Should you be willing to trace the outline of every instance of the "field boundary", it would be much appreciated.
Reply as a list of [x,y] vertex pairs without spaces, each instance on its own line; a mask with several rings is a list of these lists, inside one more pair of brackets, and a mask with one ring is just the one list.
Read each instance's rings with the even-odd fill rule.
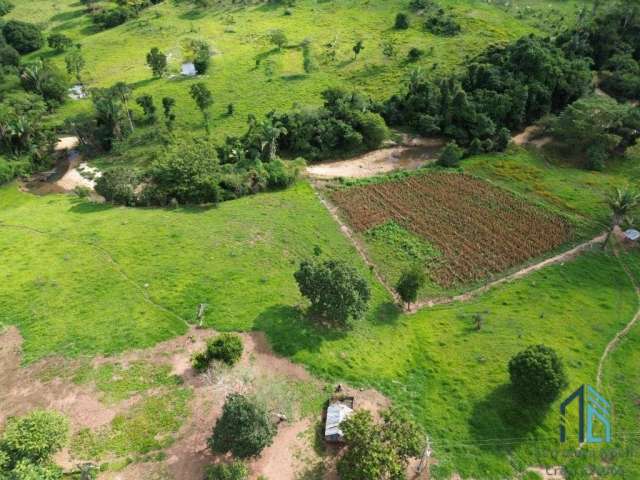
[[[182,322],[188,326],[192,326],[189,322],[181,316],[174,312],[168,309],[151,298],[146,288],[131,278],[108,250],[98,245],[89,242],[85,242],[58,235],[57,238],[67,242],[91,248],[100,251],[106,259],[107,263],[111,265],[112,269],[119,273],[125,280],[139,290],[145,302],[151,305],[155,308]],[[56,235],[30,226],[14,224],[10,224],[0,221],[0,228],[11,228],[25,230],[55,239]]]

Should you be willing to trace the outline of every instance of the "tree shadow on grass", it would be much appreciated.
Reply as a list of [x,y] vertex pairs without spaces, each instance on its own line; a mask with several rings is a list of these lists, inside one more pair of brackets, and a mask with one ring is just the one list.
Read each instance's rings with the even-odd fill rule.
[[254,329],[265,332],[274,351],[282,356],[292,356],[301,350],[312,351],[318,351],[323,342],[335,340],[342,338],[346,335],[347,331],[335,328],[322,327],[315,324],[304,313],[301,309],[287,305],[280,304],[269,307],[254,320]]
[[398,305],[391,301],[386,301],[376,305],[372,312],[369,316],[371,322],[378,324],[389,324],[394,323],[401,317],[402,311]]
[[470,421],[470,431],[476,442],[476,446],[484,450],[500,452],[511,451],[527,440],[531,440],[535,431],[544,421],[549,411],[548,406],[538,407],[531,407],[518,400],[517,396],[513,390],[511,384],[504,384],[497,387],[482,400],[474,406]]
[[81,17],[85,14],[85,9],[75,10],[71,11],[63,12],[53,15],[50,20],[53,21],[69,21]]
[[101,203],[93,202],[78,198],[72,201],[73,205],[69,210],[69,212],[82,214],[97,213],[116,208],[114,205],[107,203]]

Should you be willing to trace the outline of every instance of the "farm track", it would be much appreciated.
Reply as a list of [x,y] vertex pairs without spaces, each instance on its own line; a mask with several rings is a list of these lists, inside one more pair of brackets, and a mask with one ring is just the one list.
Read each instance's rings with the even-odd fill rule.
[[617,251],[614,248],[614,253],[624,271],[633,286],[638,298],[638,308],[633,317],[625,327],[617,333],[613,339],[608,343],[599,361],[596,380],[596,388],[600,390],[604,369],[604,365],[609,355],[617,346],[622,339],[628,334],[638,321],[640,318],[640,286],[624,262],[620,258]]
[[136,288],[141,294],[146,303],[174,318],[184,323],[188,326],[192,326],[186,319],[153,300],[144,286],[140,284],[130,277],[124,269],[107,249],[93,243],[74,239],[68,237],[57,235],[32,227],[24,225],[8,224],[0,221],[0,228],[9,228],[25,230],[41,235],[97,250],[111,267],[115,271],[130,284]]

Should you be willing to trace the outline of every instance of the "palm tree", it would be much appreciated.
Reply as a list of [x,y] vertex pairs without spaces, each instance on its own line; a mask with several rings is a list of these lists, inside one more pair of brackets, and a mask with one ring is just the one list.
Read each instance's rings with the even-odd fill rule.
[[612,195],[607,199],[607,203],[611,211],[611,227],[603,244],[603,249],[605,249],[615,228],[621,224],[625,220],[630,222],[630,213],[640,202],[640,194],[637,193],[627,188],[616,188]]
[[125,82],[117,82],[112,88],[113,93],[121,100],[124,106],[125,110],[128,120],[130,128],[132,132],[135,130],[134,125],[132,119],[131,112],[128,106],[128,101],[131,93],[131,89],[129,87]]

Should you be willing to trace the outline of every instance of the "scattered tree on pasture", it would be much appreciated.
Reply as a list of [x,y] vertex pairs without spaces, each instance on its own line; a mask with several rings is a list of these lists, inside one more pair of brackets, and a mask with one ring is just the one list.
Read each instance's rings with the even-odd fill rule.
[[563,363],[557,353],[551,348],[544,345],[532,345],[517,354],[509,361],[508,368],[513,389],[520,400],[534,406],[543,406],[552,402],[568,384],[567,377]]
[[44,45],[44,39],[40,28],[33,24],[15,20],[10,20],[3,25],[2,30],[2,35],[8,44],[17,50],[21,54],[26,54],[39,49]]
[[65,62],[67,73],[75,78],[79,84],[82,84],[81,75],[86,63],[82,54],[81,50],[79,46],[77,46],[69,51],[65,56]]
[[288,41],[286,34],[281,29],[276,29],[269,32],[269,41],[273,44],[280,50],[287,45]]
[[164,118],[165,118],[165,124],[170,132],[173,128],[173,125],[175,121],[176,117],[175,113],[173,111],[176,101],[171,97],[163,97],[162,101]]
[[119,98],[122,103],[124,107],[125,113],[128,119],[131,131],[135,130],[130,109],[129,110],[128,102],[131,94],[131,90],[129,86],[124,82],[117,82],[112,88],[113,93]]
[[396,285],[396,289],[402,301],[407,304],[407,309],[410,308],[411,303],[415,303],[417,300],[419,291],[424,285],[426,281],[426,276],[422,268],[415,267],[402,273]]
[[167,58],[165,54],[160,51],[158,47],[153,47],[149,52],[146,57],[146,63],[151,69],[154,77],[160,78],[166,73],[167,67]]
[[343,327],[347,325],[350,320],[360,318],[366,310],[370,297],[370,289],[366,280],[355,268],[340,260],[310,261],[305,260],[300,265],[299,270],[293,274],[302,295],[309,299],[311,303],[310,312],[321,317],[330,322]]
[[145,94],[140,96],[136,100],[136,102],[143,110],[146,122],[150,124],[155,123],[156,119],[156,107],[154,103],[152,95]]
[[72,46],[74,44],[70,38],[63,34],[58,33],[54,33],[49,36],[47,40],[49,47],[59,52],[61,52]]
[[409,18],[407,14],[401,12],[396,15],[394,27],[397,29],[404,30],[408,29],[410,25],[409,22]]
[[363,40],[358,40],[355,45],[354,44],[352,51],[353,49],[354,55],[354,59],[358,59],[357,58],[364,48],[364,44]]
[[210,116],[209,109],[213,104],[213,96],[211,92],[203,82],[199,82],[192,85],[190,89],[190,95],[203,115],[204,125],[208,134],[210,131],[209,120]]
[[270,418],[266,408],[254,399],[237,393],[232,393],[227,396],[222,414],[213,429],[213,435],[208,439],[208,444],[213,452],[224,454],[230,452],[235,456],[241,458],[247,458],[259,455],[263,449],[271,444],[277,430]]

